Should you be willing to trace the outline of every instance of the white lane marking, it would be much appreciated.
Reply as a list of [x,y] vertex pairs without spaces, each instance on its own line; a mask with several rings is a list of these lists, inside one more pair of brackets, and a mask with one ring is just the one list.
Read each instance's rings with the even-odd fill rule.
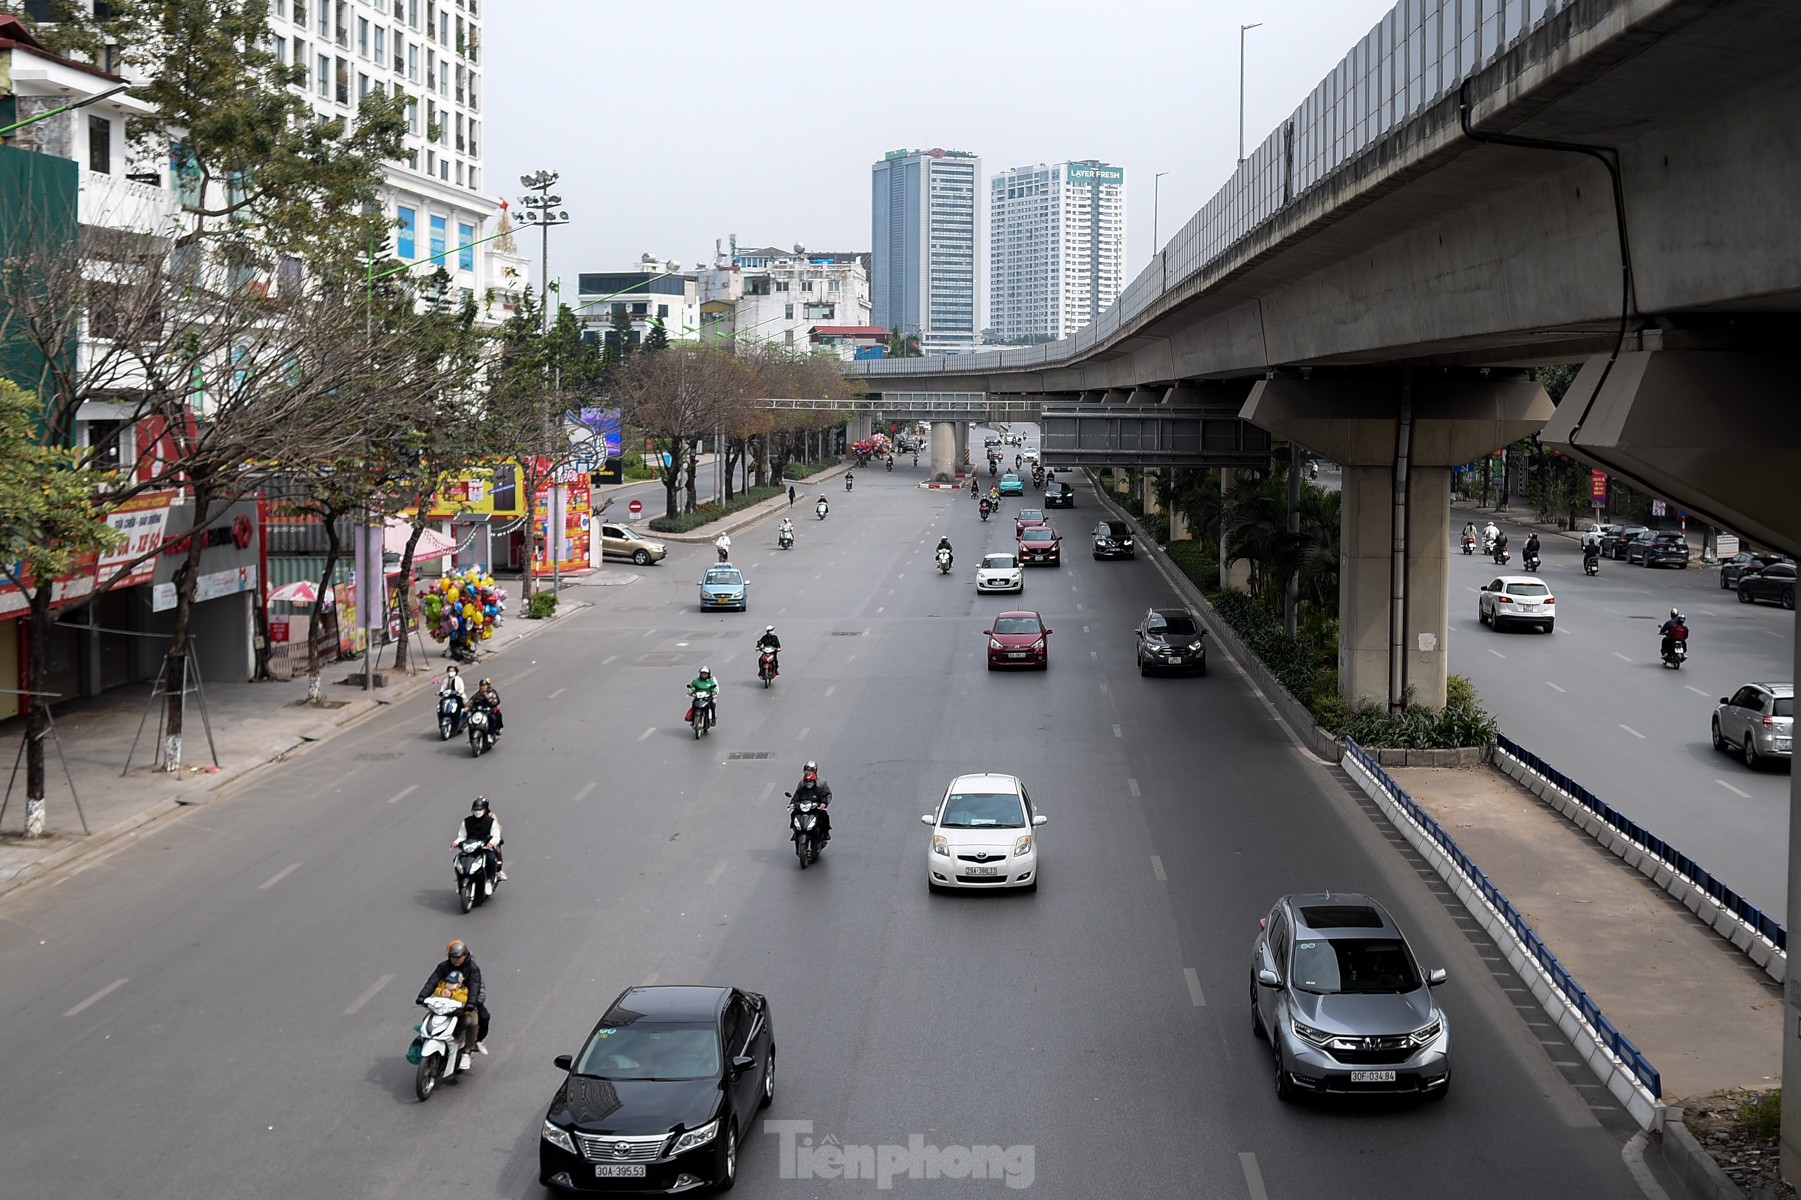
[[830,685],[823,694],[825,698],[832,696],[835,691],[835,685]]
[[416,784],[412,784],[407,787],[388,799],[387,803],[393,804],[398,802],[418,789],[420,785]]
[[896,589],[890,588],[887,593],[891,596],[895,594]]
[[1718,779],[1715,781],[1725,789],[1742,798],[1747,799],[1752,799],[1750,795],[1724,780]]
[[1629,726],[1622,724],[1618,726],[1636,738],[1644,739],[1645,736]]
[[878,606],[877,612],[880,613],[885,611],[885,606]]
[[1136,797],[1141,795],[1139,784],[1135,778],[1128,777],[1127,781],[1130,792],[1132,796]]
[[857,656],[853,653],[848,655],[846,659],[847,663],[854,660]]
[[1684,685],[1685,689],[1704,697],[1708,695],[1708,693],[1691,685]]
[[805,740],[806,737],[810,730],[810,727],[802,727],[797,736],[797,740]]
[[1561,693],[1566,693],[1566,689],[1550,681],[1545,681],[1547,686]]
[[1473,587],[1467,587],[1466,590],[1479,593],[1481,589],[1471,586]]
[[608,665],[617,659],[618,655],[610,655],[603,660],[601,665]]
[[1101,680],[1098,684],[1099,689],[1103,694],[1107,693],[1109,689],[1107,683]]
[[716,884],[727,868],[729,864],[729,860],[721,860],[708,877],[706,881],[706,886],[711,886]]
[[647,638],[653,636],[657,631],[654,629],[648,629],[640,636],[643,638]]
[[1506,655],[1489,647],[1488,652],[1499,658],[1505,659]]
[[129,978],[121,978],[108,985],[65,1012],[63,1017],[71,1017],[77,1015],[129,982]]
[[564,693],[568,688],[559,688],[548,696],[546,700],[553,700]]
[[1612,656],[1628,662],[1634,661],[1632,659],[1625,655],[1615,651]]
[[1112,727],[1113,733],[1116,738],[1120,738],[1123,737],[1121,726],[1118,724],[1113,724]]
[[823,579],[823,574],[817,574],[813,577],[815,581]]
[[354,1015],[362,1008],[395,977],[391,974],[384,974],[349,1006],[344,1011],[344,1015]]
[[1697,610],[1703,615],[1708,616],[1714,616],[1718,614],[1710,610],[1702,608]]
[[642,742],[655,733],[657,727],[653,726],[646,729],[636,740]]
[[1078,602],[1075,607],[1079,611],[1084,610],[1084,605]]
[[1091,660],[1098,660],[1098,651],[1090,651]]
[[1166,880],[1165,868],[1159,855],[1151,855],[1150,858],[1155,880],[1164,881]]
[[1263,1182],[1255,1154],[1248,1152],[1240,1152],[1239,1158],[1246,1181],[1250,1200],[1268,1200],[1268,1193]]
[[265,890],[269,889],[293,872],[299,869],[302,864],[297,862],[287,866],[259,886],[259,890]]
[[1768,629],[1761,631],[1770,636],[1780,638],[1786,636],[1784,633]]
[[768,801],[774,789],[775,785],[775,781],[771,781],[766,784],[759,797],[759,804]]
[[655,985],[659,977],[659,972],[652,972],[644,979],[641,985],[647,987]]
[[1198,975],[1194,968],[1184,968],[1183,973],[1193,1005],[1197,1007],[1205,1007],[1205,1001]]
[[591,780],[572,798],[572,803],[579,802],[587,797],[597,786],[597,782]]
[[1090,632],[1090,627],[1086,625],[1082,626],[1082,632],[1086,633]]
[[862,632],[863,636],[868,636],[872,631],[871,627],[866,627]]

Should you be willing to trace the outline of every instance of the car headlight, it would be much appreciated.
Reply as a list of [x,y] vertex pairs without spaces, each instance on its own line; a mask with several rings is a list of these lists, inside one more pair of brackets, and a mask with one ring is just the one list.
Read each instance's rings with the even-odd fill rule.
[[702,1126],[680,1135],[670,1153],[674,1155],[704,1145],[714,1139],[718,1131],[718,1121],[716,1119]]
[[1409,1035],[1409,1039],[1417,1046],[1423,1046],[1428,1044],[1439,1036],[1442,1031],[1443,1025],[1442,1020],[1436,1020]]
[[1044,638],[1041,637],[1032,644],[1031,648],[1035,651],[1041,651],[1045,649],[1046,644]]
[[541,1136],[543,1140],[571,1154],[576,1154],[577,1151],[569,1132],[555,1125],[546,1119],[543,1124]]
[[931,849],[933,854],[949,858],[951,852],[947,838],[941,834],[934,834],[931,840]]
[[1004,649],[1003,645],[996,639],[991,639],[989,645],[989,649],[998,651]]
[[1029,833],[1016,839],[1013,849],[1013,856],[1020,857],[1030,852],[1033,845],[1033,837]]
[[1131,537],[1127,537],[1122,540],[1120,544],[1125,547],[1129,547],[1133,545],[1133,540]]
[[1313,1045],[1325,1047],[1335,1036],[1297,1021],[1291,1021],[1291,1027],[1295,1036]]

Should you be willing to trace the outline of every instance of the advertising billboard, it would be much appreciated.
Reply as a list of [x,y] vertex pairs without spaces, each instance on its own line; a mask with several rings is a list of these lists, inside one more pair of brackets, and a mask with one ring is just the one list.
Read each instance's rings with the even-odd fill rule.
[[1090,184],[1123,184],[1124,176],[1124,169],[1120,167],[1077,163],[1069,163],[1067,167],[1067,178],[1071,183]]

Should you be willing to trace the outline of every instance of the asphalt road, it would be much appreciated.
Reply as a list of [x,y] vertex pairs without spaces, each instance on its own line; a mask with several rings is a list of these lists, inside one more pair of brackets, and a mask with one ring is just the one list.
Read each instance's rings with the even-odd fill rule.
[[[1719,700],[1749,681],[1791,681],[1796,615],[1772,605],[1745,605],[1718,586],[1717,568],[1653,569],[1605,558],[1596,577],[1583,575],[1579,545],[1562,537],[1542,537],[1542,575],[1557,599],[1557,623],[1550,637],[1526,628],[1493,631],[1477,622],[1477,590],[1499,574],[1519,574],[1525,530],[1503,523],[1513,554],[1506,568],[1478,555],[1451,555],[1449,669],[1469,677],[1508,735],[1683,851],[1778,919],[1786,910],[1790,770],[1781,764],[1756,770],[1711,748],[1710,718]],[[1658,630],[1673,606],[1687,614],[1691,629],[1690,656],[1679,672],[1661,666]],[[1453,537],[1470,517],[1468,510],[1452,510]]]
[[[812,1122],[812,1137],[845,1143],[1014,1147],[1012,1180],[897,1181],[895,1194],[1105,1196],[1304,1198],[1642,1196],[1621,1156],[1632,1129],[1472,926],[1370,820],[1342,777],[1298,752],[1271,713],[1221,658],[1205,679],[1140,679],[1128,633],[1141,609],[1171,597],[1150,561],[1093,563],[1079,540],[1099,514],[1091,493],[1057,517],[1074,552],[1061,568],[1032,570],[1023,600],[1054,628],[1049,672],[1001,675],[983,670],[981,627],[1008,603],[973,594],[979,551],[1011,543],[1011,519],[981,524],[967,495],[917,489],[912,468],[861,473],[823,524],[801,510],[797,548],[776,552],[773,522],[734,539],[752,587],[747,615],[697,613],[695,581],[710,549],[682,546],[632,586],[591,589],[596,605],[494,662],[509,729],[494,755],[472,762],[464,742],[439,743],[424,697],[254,778],[221,801],[186,811],[98,864],[15,892],[0,911],[1,1192],[13,1196],[536,1196],[536,1143],[558,1053],[571,1052],[619,989],[641,982],[731,982],[770,995],[783,1067],[771,1119]],[[1249,945],[1258,918],[1280,892],[1324,887],[1369,891],[1389,903],[1428,966],[1447,966],[1456,1080],[1443,1104],[1282,1106],[1247,1012]],[[1035,896],[927,896],[920,819],[952,775],[977,768],[1018,772],[1045,813],[1043,887]],[[467,937],[489,983],[493,1051],[464,1082],[419,1105],[405,1060],[416,992],[450,936]],[[487,908],[457,914],[447,844],[476,790],[491,797],[506,828],[511,881]],[[815,756],[836,792],[834,841],[818,867],[801,873],[786,842],[781,793]],[[873,1183],[785,1178],[781,1138],[759,1127],[740,1158],[742,1196],[879,1195]],[[720,728],[698,744],[681,721],[684,683],[704,661],[723,678]],[[772,620],[789,648],[774,689],[756,686],[752,640]],[[930,547],[945,530],[957,546],[958,570],[944,578],[930,567]]]

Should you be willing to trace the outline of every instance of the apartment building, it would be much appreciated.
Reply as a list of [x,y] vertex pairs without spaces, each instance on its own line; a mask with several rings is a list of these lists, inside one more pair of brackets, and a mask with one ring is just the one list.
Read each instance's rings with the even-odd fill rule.
[[988,327],[997,341],[1014,342],[1065,337],[1093,321],[1116,300],[1125,283],[1125,169],[1090,159],[1019,167],[1000,172],[990,182]]

